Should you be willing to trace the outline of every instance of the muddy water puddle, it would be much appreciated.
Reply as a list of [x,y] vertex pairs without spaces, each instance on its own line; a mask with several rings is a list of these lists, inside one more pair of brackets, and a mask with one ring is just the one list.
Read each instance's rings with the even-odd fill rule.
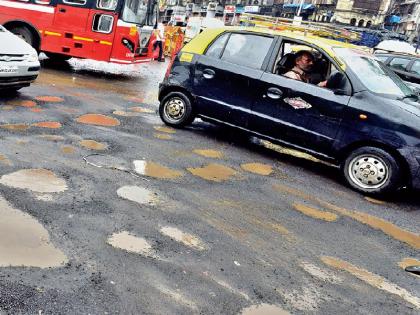
[[210,149],[197,149],[192,151],[197,154],[205,157],[219,159],[223,158],[223,153],[219,151]]
[[172,138],[172,136],[168,134],[160,133],[154,133],[154,137],[161,140],[171,140]]
[[29,129],[30,127],[30,125],[22,123],[17,123],[19,124],[6,124],[0,125],[0,129],[1,128],[13,131],[25,131]]
[[82,140],[78,143],[83,147],[91,150],[95,150],[100,151],[108,149],[108,144],[104,143],[98,142],[94,140],[84,139],[86,140]]
[[273,167],[271,165],[259,163],[244,163],[246,164],[241,164],[241,168],[246,171],[256,174],[266,176],[270,175],[273,171]]
[[27,107],[33,107],[37,106],[37,103],[35,101],[31,100],[12,100],[5,103],[9,106]]
[[117,190],[117,195],[122,198],[125,199],[135,202],[139,204],[153,204],[156,202],[156,198],[155,194],[151,191],[145,188],[136,186],[123,186]]
[[420,298],[412,294],[405,289],[395,284],[380,276],[363,269],[343,260],[334,257],[322,256],[321,260],[327,265],[334,268],[345,271],[368,284],[373,287],[391,294],[398,296],[413,305],[418,309],[420,309]]
[[19,210],[15,209],[4,199],[0,196],[0,265],[1,267],[18,266],[46,268],[51,267],[59,267],[63,265],[67,262],[67,258],[63,252],[56,248],[51,244],[48,232],[35,218]]
[[293,207],[294,209],[306,215],[311,217],[329,222],[337,221],[338,217],[335,213],[334,213],[326,211],[323,211],[303,204],[295,203],[294,202]]
[[65,146],[61,147],[61,152],[65,154],[74,154],[76,152],[76,148],[72,146]]
[[174,134],[176,133],[176,130],[172,128],[163,126],[154,126],[154,129],[157,131],[165,133]]
[[124,250],[128,252],[139,254],[146,256],[150,255],[152,250],[152,246],[143,238],[138,237],[132,234],[127,231],[123,231],[118,233],[114,233],[111,237],[108,238],[107,243],[113,247]]
[[194,175],[204,179],[206,180],[218,182],[226,181],[228,180],[237,174],[237,172],[233,169],[229,167],[223,165],[217,164],[210,164],[199,168],[187,168],[188,171]]
[[0,155],[0,163],[5,165],[9,165],[13,164],[11,162],[5,155],[1,154]]
[[165,226],[160,229],[160,232],[164,235],[170,237],[170,238],[187,246],[198,250],[204,250],[207,248],[206,247],[202,241],[198,237],[188,233],[182,231],[174,227]]
[[135,106],[137,107],[130,107],[129,110],[133,112],[140,113],[153,113],[156,111],[153,111],[153,110],[142,107]]
[[54,96],[37,96],[35,99],[38,101],[42,102],[51,103],[59,103],[64,102],[64,99],[60,97]]
[[141,116],[141,114],[140,113],[124,111],[119,110],[115,110],[114,112],[113,110],[113,114],[118,116],[125,117],[134,117]]
[[64,141],[66,139],[62,136],[56,135],[40,135],[37,137],[39,137],[48,141],[56,142],[60,141]]
[[156,178],[163,179],[175,179],[180,177],[184,174],[183,173],[179,171],[171,169],[154,162],[142,160],[137,160],[133,162],[134,164],[135,170],[138,174]]
[[48,121],[43,121],[45,122],[41,122],[33,123],[32,126],[34,127],[45,128],[54,129],[58,129],[62,127],[62,124],[60,122]]
[[120,121],[112,117],[100,114],[86,114],[76,118],[77,122],[85,124],[95,125],[100,126],[116,126],[120,125]]
[[56,176],[52,171],[45,169],[24,169],[16,172],[4,175],[0,178],[0,184],[10,187],[23,189],[30,190],[34,192],[45,193],[56,193],[65,191],[68,188],[66,182],[62,179]]
[[290,315],[290,313],[275,305],[265,304],[260,304],[258,305],[253,305],[242,310],[243,311],[239,314],[242,315]]

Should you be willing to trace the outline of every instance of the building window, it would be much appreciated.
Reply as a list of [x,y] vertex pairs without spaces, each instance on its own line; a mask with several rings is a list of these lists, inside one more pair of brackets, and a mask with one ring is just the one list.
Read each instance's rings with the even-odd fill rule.
[[355,26],[356,24],[356,18],[352,18],[350,21],[350,25]]
[[368,21],[366,25],[366,28],[370,28],[372,24],[372,21]]
[[355,0],[353,6],[353,8],[359,9],[363,9],[371,11],[375,11],[375,12],[379,11],[381,0]]
[[364,21],[365,20],[361,19],[358,24],[358,27],[363,27],[364,25]]

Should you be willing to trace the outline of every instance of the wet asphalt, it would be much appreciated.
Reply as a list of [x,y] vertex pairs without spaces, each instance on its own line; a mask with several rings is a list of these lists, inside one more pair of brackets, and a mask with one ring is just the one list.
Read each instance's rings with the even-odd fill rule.
[[168,64],[154,63],[131,67],[76,60],[57,65],[44,59],[42,71],[36,83],[13,96],[0,95],[0,215],[0,314],[341,314],[417,314],[420,310],[420,277],[405,272],[403,266],[420,263],[420,201],[418,192],[403,191],[382,200],[368,198],[351,190],[342,182],[338,170],[318,162],[301,158],[300,153],[285,154],[233,130],[198,121],[182,131],[164,127],[157,114],[157,87]]

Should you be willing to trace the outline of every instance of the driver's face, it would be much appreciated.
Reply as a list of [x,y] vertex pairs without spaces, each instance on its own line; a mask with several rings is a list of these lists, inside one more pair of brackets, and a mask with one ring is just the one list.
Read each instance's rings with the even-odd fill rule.
[[311,70],[314,63],[313,58],[310,58],[312,57],[308,55],[304,55],[297,59],[296,61],[296,65],[302,70],[306,72],[310,71]]

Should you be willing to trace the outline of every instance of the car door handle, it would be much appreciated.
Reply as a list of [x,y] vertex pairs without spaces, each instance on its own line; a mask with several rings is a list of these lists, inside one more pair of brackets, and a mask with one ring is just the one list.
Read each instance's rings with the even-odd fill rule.
[[203,72],[203,77],[206,79],[213,79],[215,75],[215,71],[211,69],[204,69]]
[[60,7],[59,12],[64,13],[66,12],[66,9],[62,8],[61,9]]
[[276,88],[272,88],[274,87],[267,89],[267,96],[272,99],[280,99],[283,95],[283,93],[280,89]]

